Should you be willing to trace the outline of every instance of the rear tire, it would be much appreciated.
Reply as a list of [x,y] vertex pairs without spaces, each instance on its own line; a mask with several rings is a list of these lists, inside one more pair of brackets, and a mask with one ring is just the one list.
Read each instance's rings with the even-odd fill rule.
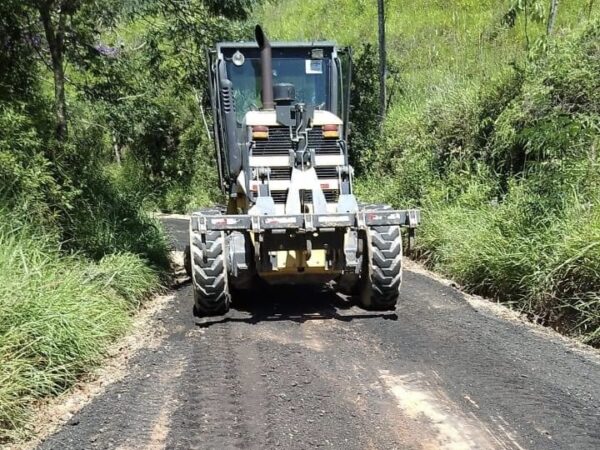
[[190,245],[191,267],[194,296],[194,315],[198,317],[220,315],[224,314],[229,310],[231,302],[227,266],[225,255],[226,245],[225,233],[220,231],[209,231],[203,234],[190,232],[191,240]]
[[365,241],[365,250],[363,254],[363,263],[360,282],[359,299],[361,306],[366,309],[375,310],[395,310],[397,304],[402,278],[402,241],[401,230],[399,226],[377,226],[368,229]]

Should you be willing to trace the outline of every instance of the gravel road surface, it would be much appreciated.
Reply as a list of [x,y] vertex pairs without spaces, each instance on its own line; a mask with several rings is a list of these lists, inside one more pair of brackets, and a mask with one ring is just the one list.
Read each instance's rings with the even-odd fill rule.
[[[151,319],[164,330],[163,343],[157,348],[142,349],[130,360],[126,377],[110,385],[56,433],[41,444],[40,449],[226,449],[233,448],[448,449],[600,449],[600,361],[594,352],[583,350],[554,334],[492,312],[492,308],[479,308],[454,289],[422,273],[407,270],[397,313],[364,312],[330,291],[315,289],[291,289],[267,290],[241,300],[227,316],[198,320],[192,317],[192,292],[189,283],[179,288],[175,300]],[[164,219],[178,249],[185,245],[187,222],[182,219]]]

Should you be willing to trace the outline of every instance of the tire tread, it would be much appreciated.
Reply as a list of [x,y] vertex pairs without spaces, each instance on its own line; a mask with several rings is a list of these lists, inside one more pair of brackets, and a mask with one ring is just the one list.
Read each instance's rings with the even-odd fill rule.
[[[229,291],[227,270],[225,260],[225,236],[223,232],[217,231],[209,231],[203,235],[191,231],[191,265],[195,303],[194,308],[195,315],[200,316],[220,315],[226,313],[229,309],[231,301],[231,296]],[[205,215],[216,215],[221,213],[216,209],[211,209],[200,212]]]

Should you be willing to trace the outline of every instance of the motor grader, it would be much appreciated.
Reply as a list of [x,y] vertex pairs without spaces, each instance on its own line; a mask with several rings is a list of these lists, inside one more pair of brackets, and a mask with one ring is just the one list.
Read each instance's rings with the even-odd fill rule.
[[382,205],[360,205],[353,192],[353,168],[349,165],[350,93],[352,70],[350,49],[338,48],[334,42],[292,42],[270,43],[261,27],[255,29],[256,42],[218,43],[215,49],[207,52],[216,155],[220,186],[227,199],[226,207],[201,210],[193,213],[190,222],[190,242],[186,254],[186,264],[193,282],[195,316],[219,315],[228,311],[233,297],[240,290],[255,288],[257,281],[272,284],[323,284],[332,282],[341,291],[352,296],[366,309],[390,310],[396,307],[402,276],[402,229],[406,228],[407,241],[411,242],[419,220],[419,210],[396,210]]

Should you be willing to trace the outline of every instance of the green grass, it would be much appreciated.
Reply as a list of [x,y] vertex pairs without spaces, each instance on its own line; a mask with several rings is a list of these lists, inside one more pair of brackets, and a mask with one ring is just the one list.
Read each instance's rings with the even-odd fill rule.
[[[420,206],[423,210],[423,225],[420,231],[418,254],[431,267],[457,280],[468,290],[507,302],[540,323],[547,324],[596,346],[600,346],[600,196],[600,162],[597,151],[600,133],[600,22],[595,21],[550,44],[547,51],[530,60],[527,67],[517,71],[507,70],[505,74],[476,89],[448,93],[445,98],[432,100],[409,120],[404,116],[396,123],[387,123],[386,141],[382,142],[378,159],[373,159],[372,173],[359,182],[359,191],[365,196],[393,203],[397,206]],[[382,172],[391,180],[384,188],[375,189]]]
[[[397,79],[393,74],[389,81],[389,89],[396,89],[394,108],[421,109],[431,97],[443,96],[453,88],[468,87],[490,78],[514,61],[522,61],[525,55],[525,21],[519,18],[514,27],[504,26],[502,20],[513,2],[506,0],[425,0],[417,2],[408,2],[400,0],[386,0],[387,35],[390,69],[398,72]],[[281,0],[267,3],[257,10],[255,18],[275,40],[305,40],[320,39],[335,40],[340,44],[358,47],[366,42],[377,44],[377,2],[369,0],[352,1],[346,0],[333,0],[325,2],[314,0],[301,1]],[[557,24],[559,29],[571,26],[585,20],[587,2],[586,1],[562,2]],[[528,23],[528,32],[531,43],[544,33],[544,24]]]
[[0,443],[26,436],[30,410],[33,403],[43,397],[60,393],[73,384],[82,374],[90,371],[101,359],[108,345],[128,328],[131,316],[142,300],[160,286],[159,274],[149,267],[147,263],[131,253],[112,254],[104,257],[96,263],[78,256],[66,256],[60,252],[54,239],[28,226],[18,224],[4,212],[0,212]]
[[426,210],[419,246],[422,258],[435,269],[454,278],[468,290],[508,302],[540,323],[553,325],[564,332],[580,336],[586,343],[600,344],[600,202],[591,207],[574,203],[557,214],[548,213],[538,215],[539,223],[534,226],[521,220],[526,207],[522,200],[512,198],[497,206],[483,205],[472,207],[455,204],[444,206],[437,204]]
[[[419,231],[417,256],[434,269],[459,281],[468,291],[483,294],[505,302],[529,315],[532,319],[578,337],[593,345],[600,346],[600,196],[600,163],[598,154],[600,130],[600,27],[597,4],[588,23],[588,1],[561,2],[555,35],[546,40],[544,23],[528,21],[527,34],[522,13],[511,27],[503,20],[513,1],[469,0],[406,2],[387,0],[387,28],[390,69],[389,90],[395,93],[381,136],[354,157],[363,173],[357,181],[357,191],[365,200],[390,203],[398,207],[421,207],[424,221]],[[376,1],[334,0],[330,2],[280,0],[263,4],[256,16],[274,39],[332,39],[356,47],[377,41]],[[360,71],[363,80],[377,68]],[[360,124],[360,112],[353,122]]]

